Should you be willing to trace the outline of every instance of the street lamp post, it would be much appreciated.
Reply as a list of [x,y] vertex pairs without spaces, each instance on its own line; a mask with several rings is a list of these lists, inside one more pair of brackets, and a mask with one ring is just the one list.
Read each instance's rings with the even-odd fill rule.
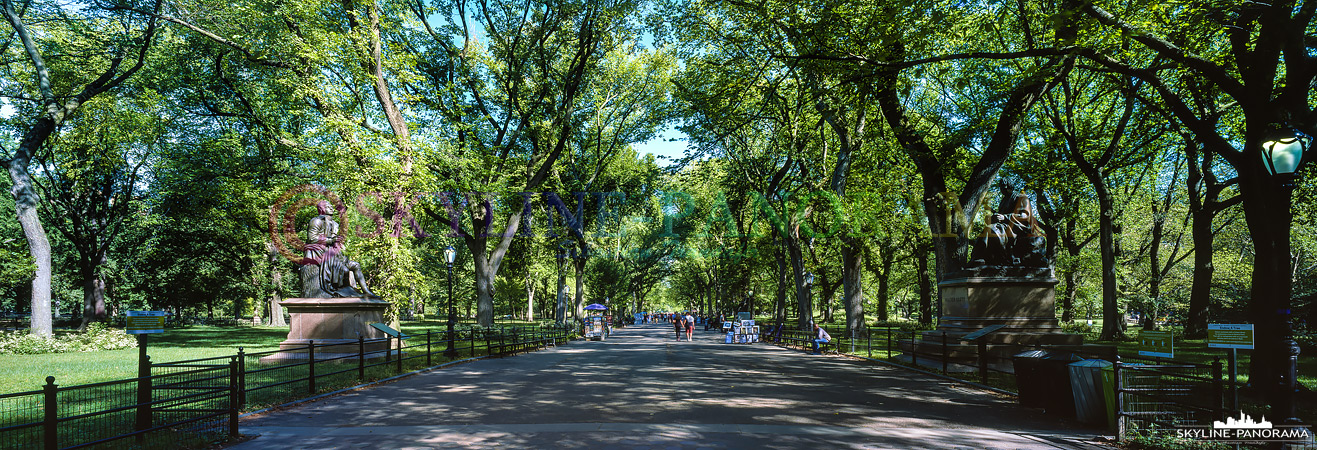
[[[1272,414],[1281,416],[1283,424],[1299,424],[1295,411],[1294,397],[1296,393],[1297,359],[1301,349],[1293,338],[1293,332],[1290,318],[1291,312],[1292,280],[1287,272],[1276,276],[1279,282],[1275,292],[1277,304],[1274,312],[1278,327],[1280,343],[1266,342],[1261,345],[1278,345],[1281,353],[1275,360],[1279,366],[1271,370],[1279,369],[1278,382],[1272,395]],[[1292,213],[1291,207],[1295,173],[1301,165],[1311,138],[1297,131],[1286,129],[1268,137],[1262,144],[1262,156],[1264,165],[1277,185],[1280,204],[1284,206],[1275,210],[1276,218],[1284,231],[1278,238],[1285,250],[1284,255],[1288,257]]]
[[452,246],[448,246],[444,251],[444,257],[447,265],[448,285],[448,307],[447,333],[448,341],[447,348],[444,355],[449,358],[456,358],[458,355],[454,345],[455,336],[454,331],[456,316],[455,308],[453,300],[452,281],[452,272],[456,251]]

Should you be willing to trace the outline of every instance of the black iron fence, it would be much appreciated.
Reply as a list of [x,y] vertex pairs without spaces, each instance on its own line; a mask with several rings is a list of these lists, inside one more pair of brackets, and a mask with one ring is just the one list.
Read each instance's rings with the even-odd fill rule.
[[379,339],[359,339],[353,344],[312,342],[275,351],[248,353],[239,347],[237,355],[160,363],[149,363],[149,376],[75,386],[61,386],[50,376],[40,390],[0,395],[0,450],[35,449],[121,448],[131,445],[141,448],[196,448],[238,434],[238,413],[294,401],[454,360],[506,356],[556,345],[573,337],[572,327],[516,327],[467,328],[453,333],[431,332],[409,336],[397,335]]

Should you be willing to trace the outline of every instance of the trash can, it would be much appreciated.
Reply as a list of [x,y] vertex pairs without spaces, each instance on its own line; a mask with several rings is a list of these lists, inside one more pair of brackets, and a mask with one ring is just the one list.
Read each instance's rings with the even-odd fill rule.
[[1095,359],[1080,361],[1068,364],[1076,419],[1085,424],[1107,425],[1104,417],[1106,410],[1104,396],[1102,390],[1104,384],[1101,373],[1103,368],[1112,365],[1109,361]]
[[1043,407],[1044,395],[1037,368],[1040,360],[1048,353],[1041,350],[1032,350],[1013,355],[1012,360],[1014,374],[1017,381],[1018,397],[1020,404],[1027,407]]
[[1043,350],[1031,350],[1013,355],[1012,361],[1019,391],[1019,399],[1022,406],[1044,408],[1048,413],[1063,414],[1068,417],[1073,417],[1074,407],[1070,383],[1070,377],[1067,364],[1082,359],[1071,353],[1059,352],[1051,352]]
[[1083,359],[1072,353],[1054,352],[1048,354],[1039,360],[1039,377],[1045,390],[1045,394],[1043,407],[1048,414],[1058,414],[1067,417],[1074,417],[1075,405],[1070,381],[1069,364]]
[[1108,430],[1116,430],[1116,419],[1115,376],[1114,365],[1109,365],[1101,368],[1102,387]]

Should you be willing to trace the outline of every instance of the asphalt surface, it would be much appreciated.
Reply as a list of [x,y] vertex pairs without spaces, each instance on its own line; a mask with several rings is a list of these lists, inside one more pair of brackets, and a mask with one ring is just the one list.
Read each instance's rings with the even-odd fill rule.
[[483,448],[654,449],[1094,449],[1109,448],[1094,441],[1104,432],[1015,405],[1012,398],[905,370],[837,356],[819,356],[766,344],[724,344],[720,333],[697,331],[693,342],[675,341],[671,326],[648,325],[618,329],[605,341],[577,341],[537,352],[458,365],[244,419],[239,432],[253,438],[228,448],[237,450],[362,448],[367,449]]

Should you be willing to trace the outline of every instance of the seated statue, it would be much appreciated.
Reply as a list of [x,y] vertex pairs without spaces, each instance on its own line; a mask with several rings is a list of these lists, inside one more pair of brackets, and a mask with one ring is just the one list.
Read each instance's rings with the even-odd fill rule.
[[359,262],[348,260],[342,253],[346,240],[339,232],[339,224],[333,220],[334,210],[327,201],[322,200],[316,203],[319,215],[309,221],[308,236],[301,273],[304,298],[367,297],[375,297],[367,286]]
[[1046,238],[1031,203],[1026,195],[1016,191],[1010,185],[1003,185],[1001,204],[980,236],[971,240],[973,255],[967,267],[971,268],[985,266],[1039,268],[1046,268],[1050,266],[1050,261],[1046,253]]

